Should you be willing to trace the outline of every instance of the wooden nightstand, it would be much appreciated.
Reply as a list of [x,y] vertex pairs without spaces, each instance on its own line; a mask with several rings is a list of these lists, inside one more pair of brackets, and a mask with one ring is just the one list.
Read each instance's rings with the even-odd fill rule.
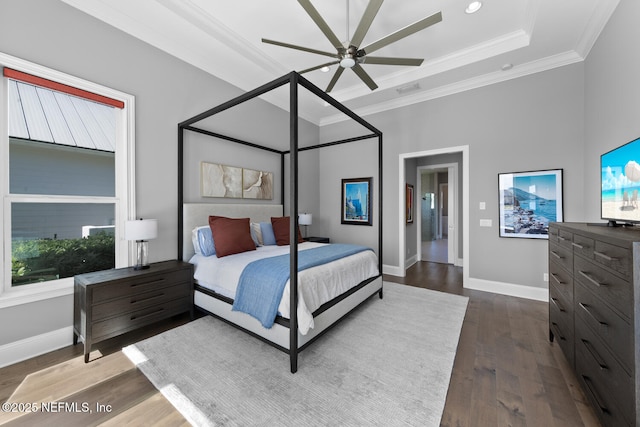
[[193,315],[193,264],[177,261],[167,261],[151,264],[149,269],[135,270],[131,267],[88,273],[75,276],[74,281],[74,346],[80,337],[84,343],[84,352],[85,364],[89,359],[92,345],[99,342],[166,318],[188,311]]
[[307,237],[303,239],[305,240],[305,241],[321,243],[330,243],[330,238],[326,237]]

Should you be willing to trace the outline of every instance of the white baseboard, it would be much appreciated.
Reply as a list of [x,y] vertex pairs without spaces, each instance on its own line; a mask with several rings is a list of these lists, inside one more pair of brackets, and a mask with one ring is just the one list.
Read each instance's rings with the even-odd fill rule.
[[409,268],[418,262],[417,254],[405,260],[405,270]]
[[390,265],[384,265],[383,263],[383,274],[386,274],[399,277],[405,277],[406,274],[404,270],[398,266]]
[[63,328],[0,346],[0,368],[64,347],[72,344],[73,340],[73,326]]
[[548,288],[540,288],[493,281],[474,278],[469,278],[469,284],[464,288],[489,292],[499,294],[547,302],[548,300]]

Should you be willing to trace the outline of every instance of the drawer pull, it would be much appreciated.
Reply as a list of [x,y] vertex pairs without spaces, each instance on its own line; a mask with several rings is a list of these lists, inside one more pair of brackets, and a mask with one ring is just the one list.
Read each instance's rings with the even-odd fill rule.
[[595,401],[600,410],[604,413],[610,413],[610,412],[601,399],[599,396],[592,387],[590,378],[584,375],[581,375],[582,378],[586,385],[589,392]]
[[566,284],[566,283],[561,281],[557,275],[553,273],[551,273],[551,277],[559,284]]
[[566,241],[566,238],[562,237],[563,236],[558,235],[558,239],[562,241]]
[[578,273],[583,277],[593,284],[597,286],[597,287],[606,286],[606,284],[602,283],[599,282],[595,279],[589,274],[588,273],[581,270],[578,270]]
[[[552,325],[555,326],[555,327],[560,333],[560,329],[559,326],[556,322],[552,322]],[[564,341],[567,339],[564,336],[560,335],[559,334],[559,338]]]
[[140,316],[134,315],[133,314],[130,318],[130,320],[137,320],[154,315],[155,315],[160,312],[164,311],[164,308],[160,308],[146,314]]
[[557,253],[554,251],[550,251],[551,256],[552,255],[558,259],[562,259],[562,256],[561,256]]
[[589,306],[588,305],[583,303],[579,303],[579,305],[591,318],[602,326],[607,326],[609,325],[605,322],[601,321],[595,316],[591,310],[589,310]]
[[593,346],[588,340],[582,339],[581,340],[588,351],[596,362],[600,367],[601,371],[602,370],[608,369],[608,367],[605,361],[604,362]]
[[131,287],[135,287],[143,285],[151,285],[164,282],[165,280],[165,278],[161,278],[159,279],[147,282],[135,283],[131,285]]
[[552,297],[551,300],[556,307],[557,307],[559,311],[564,312],[566,312],[566,310],[559,304],[557,299]]
[[129,302],[132,304],[136,304],[142,302],[159,298],[165,295],[165,293],[163,292],[158,294],[157,294],[147,297],[139,299],[133,299]]
[[573,242],[572,241],[572,246],[573,246],[579,249],[584,249],[584,246],[580,244]]
[[610,262],[618,259],[619,258],[611,257],[601,252],[595,251],[594,250],[594,255],[598,256]]

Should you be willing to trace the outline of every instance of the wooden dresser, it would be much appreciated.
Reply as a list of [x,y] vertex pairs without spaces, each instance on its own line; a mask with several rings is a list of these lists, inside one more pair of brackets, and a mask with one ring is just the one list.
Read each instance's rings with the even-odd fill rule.
[[604,426],[640,426],[640,403],[636,402],[640,363],[640,351],[636,337],[640,332],[638,310],[640,305],[640,230],[633,227],[610,227],[580,223],[552,223],[549,228],[549,322],[550,340],[559,344]]
[[93,344],[183,312],[190,311],[193,318],[193,264],[177,261],[168,261],[151,264],[149,269],[134,270],[133,267],[107,270],[77,275],[74,279],[74,345],[80,337],[84,343],[84,358],[87,363]]

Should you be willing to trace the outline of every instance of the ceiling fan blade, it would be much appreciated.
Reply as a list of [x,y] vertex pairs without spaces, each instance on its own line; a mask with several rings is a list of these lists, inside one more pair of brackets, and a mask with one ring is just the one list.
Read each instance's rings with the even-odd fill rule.
[[342,42],[338,38],[325,21],[309,0],[298,0],[299,4],[304,8],[307,13],[325,35],[334,47],[339,51],[343,52],[345,49]]
[[352,69],[358,76],[371,90],[374,90],[379,87],[376,84],[372,79],[364,70],[359,64],[355,64],[352,68]]
[[331,91],[335,85],[342,73],[343,73],[344,69],[343,67],[338,67],[327,88],[325,92],[327,93],[331,92]]
[[378,57],[366,56],[361,59],[362,63],[368,64],[389,65],[415,66],[419,66],[423,63],[424,59],[412,58],[386,57]]
[[[358,57],[372,52],[388,45],[412,34],[422,30],[430,26],[442,21],[442,16],[441,12],[439,12],[407,26],[393,33],[382,38],[363,48],[358,51]],[[359,53],[362,52],[362,55]]]
[[359,46],[362,42],[371,25],[379,10],[384,0],[370,0],[368,5],[354,33],[350,43],[355,46]]
[[265,43],[279,46],[294,49],[303,51],[316,54],[327,56],[335,58],[339,58],[339,55],[336,53],[332,53],[309,48],[291,44],[262,38],[262,42]]
[[339,64],[340,61],[334,61],[326,63],[323,64],[299,71],[298,73],[301,74],[316,70],[326,66],[334,65],[335,64]]

